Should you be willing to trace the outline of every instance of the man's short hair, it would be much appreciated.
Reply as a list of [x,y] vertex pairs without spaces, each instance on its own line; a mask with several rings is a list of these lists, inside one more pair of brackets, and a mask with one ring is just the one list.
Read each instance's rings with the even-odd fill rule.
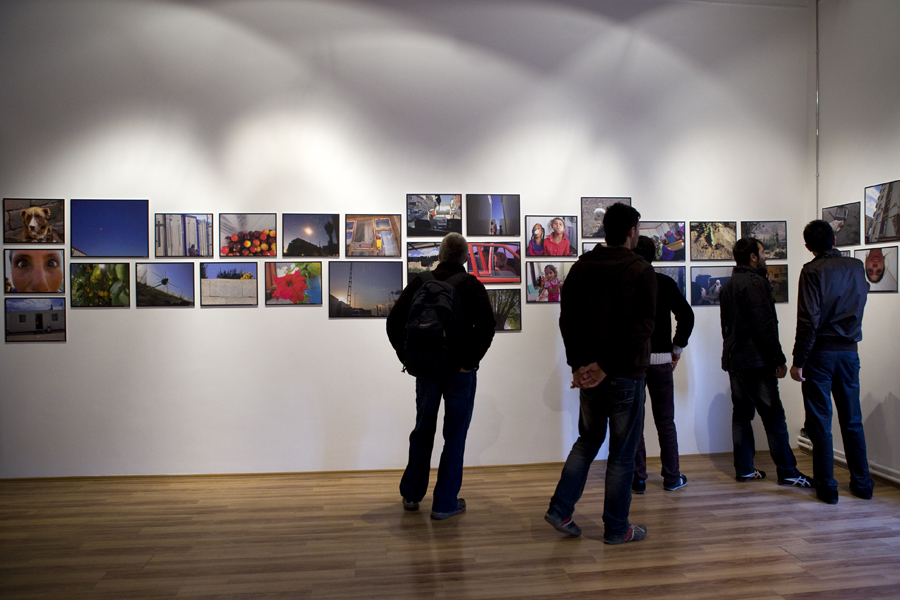
[[452,232],[446,235],[442,240],[439,251],[439,258],[440,262],[448,262],[462,264],[466,263],[468,258],[468,247],[467,240],[459,233]]
[[733,249],[733,254],[736,264],[742,266],[750,266],[751,254],[755,254],[759,255],[762,244],[757,238],[749,237],[744,237],[737,241]]
[[656,253],[656,244],[652,239],[646,236],[640,236],[636,246],[633,251],[647,261],[651,263],[655,257]]
[[835,238],[834,231],[830,224],[822,219],[810,221],[805,227],[803,234],[805,243],[811,252],[820,253],[833,249]]
[[620,246],[624,244],[629,231],[638,224],[641,216],[637,210],[630,206],[617,202],[608,208],[604,216],[603,221],[607,245],[612,246]]

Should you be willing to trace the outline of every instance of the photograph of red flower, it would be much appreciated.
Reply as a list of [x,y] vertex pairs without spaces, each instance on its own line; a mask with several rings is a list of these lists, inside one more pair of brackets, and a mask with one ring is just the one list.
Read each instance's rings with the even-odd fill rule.
[[265,262],[265,283],[266,305],[322,305],[321,279],[322,262]]

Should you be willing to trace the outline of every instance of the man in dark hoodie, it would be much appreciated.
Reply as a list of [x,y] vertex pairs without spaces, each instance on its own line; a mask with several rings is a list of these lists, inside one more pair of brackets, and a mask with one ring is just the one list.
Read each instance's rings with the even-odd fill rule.
[[607,210],[603,220],[607,246],[598,245],[591,251],[582,255],[569,272],[561,297],[560,328],[573,376],[572,386],[580,389],[579,435],[568,456],[545,518],[558,531],[575,537],[582,531],[572,520],[575,505],[582,495],[590,467],[605,439],[608,422],[610,432],[609,453],[606,472],[603,520],[605,526],[604,543],[611,544],[639,541],[646,536],[646,527],[630,524],[628,520],[636,450],[644,417],[645,374],[650,358],[650,337],[653,331],[656,307],[657,283],[652,266],[632,251],[637,242],[640,214],[632,207],[617,202]]
[[737,482],[745,482],[765,478],[765,472],[754,468],[755,442],[751,422],[756,412],[760,415],[766,432],[770,453],[777,470],[778,484],[811,488],[810,480],[797,469],[797,462],[791,450],[783,406],[779,396],[777,380],[787,375],[786,359],[779,340],[777,318],[771,286],[766,276],[766,252],[760,240],[748,237],[738,240],[733,249],[736,264],[731,277],[723,286],[720,293],[720,312],[723,343],[722,368],[729,373],[733,405],[732,426],[734,461]]

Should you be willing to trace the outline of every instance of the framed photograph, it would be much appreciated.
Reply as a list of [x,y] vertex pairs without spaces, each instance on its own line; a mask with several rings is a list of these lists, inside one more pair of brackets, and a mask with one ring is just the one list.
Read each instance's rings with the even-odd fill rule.
[[413,277],[424,271],[432,271],[439,263],[439,251],[441,242],[436,241],[432,242],[407,242],[407,281],[411,281]]
[[45,298],[5,298],[5,322],[6,330],[5,341],[9,343],[18,342],[66,342],[66,321],[65,298]]
[[148,258],[149,250],[149,200],[79,200],[73,199],[70,206],[71,218],[71,257],[82,257]]
[[186,257],[214,257],[213,214],[156,213],[154,217],[155,239],[155,254],[157,258],[167,257],[171,258]]
[[195,307],[194,268],[194,262],[166,263],[144,263],[138,262],[135,267],[136,275],[136,307]]
[[854,257],[864,262],[867,279],[870,285],[869,293],[882,292],[898,292],[898,246],[871,248],[855,250]]
[[283,257],[338,257],[340,253],[339,245],[340,227],[340,219],[339,214],[282,214]]
[[329,318],[386,318],[403,289],[403,264],[399,261],[330,261],[329,266]]
[[462,233],[462,194],[450,195],[421,195],[407,194],[407,237],[442,237],[451,232]]
[[602,246],[602,245],[606,245],[600,242],[582,242],[582,253],[587,253],[594,249],[598,244]]
[[737,238],[736,231],[736,222],[690,222],[690,230],[691,260],[705,261],[718,260],[733,260],[733,248]]
[[466,211],[467,235],[472,236],[486,236],[490,235],[503,236],[521,236],[520,219],[520,195],[498,195],[466,194]]
[[835,231],[835,247],[854,245],[859,245],[861,237],[860,217],[861,205],[860,201],[822,209],[822,219],[829,223]]
[[655,261],[685,261],[685,222],[673,222],[639,221],[639,234],[647,237],[653,240],[656,246]]
[[521,283],[521,263],[520,244],[517,240],[513,242],[468,242],[469,258],[467,262],[467,270],[483,283]]
[[277,217],[275,213],[220,213],[219,220],[220,247],[219,256],[224,257],[236,257],[277,256]]
[[683,296],[686,296],[686,270],[684,266],[654,266],[654,271],[658,273],[669,277],[675,281]]
[[491,289],[487,290],[493,311],[495,320],[495,331],[520,331],[522,327],[521,296],[521,288],[515,288],[513,289]]
[[707,267],[695,267],[691,266],[691,305],[696,306],[719,305],[719,293],[723,285],[730,279],[733,270],[733,266]]
[[603,228],[603,219],[606,213],[606,209],[616,203],[620,203],[631,206],[631,197],[581,197],[581,203],[582,225],[582,238],[605,238],[605,232]]
[[14,243],[61,244],[65,242],[65,202],[61,199],[23,199],[5,198],[3,202],[4,243]]
[[741,221],[741,237],[752,237],[758,239],[763,245],[766,251],[768,259],[782,260],[787,258],[787,232],[786,221]]
[[842,250],[840,251],[839,251],[841,256],[847,257],[851,257],[851,251],[847,250]]
[[875,244],[900,240],[900,180],[872,186],[865,188],[865,244]]
[[345,218],[346,257],[401,257],[401,218],[399,214],[383,215],[376,215],[348,214]]
[[200,262],[200,286],[201,296],[200,303],[201,307],[212,306],[258,306],[258,279],[257,272],[258,264],[254,262]]
[[35,247],[26,247],[17,249],[8,249],[4,251],[4,257],[5,293],[65,293],[64,249],[39,249]]
[[313,262],[265,262],[265,305],[270,306],[283,305],[287,306],[298,305],[322,305],[322,289],[321,285],[322,265],[321,261]]
[[526,248],[526,256],[532,257],[543,256],[555,256],[576,257],[578,253],[577,216],[525,216],[526,230],[530,235]]
[[565,278],[574,262],[566,261],[547,262],[543,261],[526,261],[526,303],[541,303],[545,302],[558,303]]
[[788,289],[789,289],[788,270],[788,265],[777,265],[767,264],[768,278],[773,290],[773,296],[775,303],[787,303],[789,298]]
[[131,303],[130,263],[70,263],[70,273],[71,307],[97,308],[118,307],[129,308]]

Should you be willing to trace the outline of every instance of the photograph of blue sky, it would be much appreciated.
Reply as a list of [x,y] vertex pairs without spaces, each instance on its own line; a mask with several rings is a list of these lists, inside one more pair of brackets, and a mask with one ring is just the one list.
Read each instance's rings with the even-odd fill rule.
[[73,256],[80,252],[89,257],[147,257],[149,250],[149,204],[147,200],[73,200],[71,202],[71,237]]
[[208,263],[200,263],[206,265],[206,279],[216,279],[219,273],[238,270],[242,273],[251,273],[254,279],[257,279],[257,262],[233,263],[206,262]]
[[6,298],[6,312],[42,310],[63,310],[65,307],[65,298]]
[[426,242],[422,243],[408,243],[408,257],[411,258],[427,257],[436,258],[439,253],[440,242]]
[[[343,302],[350,304],[353,308],[372,309],[376,306],[397,298],[403,287],[402,271],[403,267],[403,262],[341,261],[331,261],[329,265],[329,289],[330,295]],[[353,283],[352,290],[352,303],[347,298],[347,290],[351,267]]]
[[[283,214],[283,241],[286,246],[292,240],[298,238],[322,247],[326,246],[330,242],[337,242],[340,236],[339,214]],[[330,241],[324,227],[327,222],[333,223],[332,237]]]
[[[162,291],[193,299],[194,263],[137,263],[136,268],[136,275],[139,282]],[[168,278],[167,284],[162,283]]]
[[875,211],[877,207],[878,198],[883,184],[872,186],[865,188],[865,215],[868,217],[874,217]]

